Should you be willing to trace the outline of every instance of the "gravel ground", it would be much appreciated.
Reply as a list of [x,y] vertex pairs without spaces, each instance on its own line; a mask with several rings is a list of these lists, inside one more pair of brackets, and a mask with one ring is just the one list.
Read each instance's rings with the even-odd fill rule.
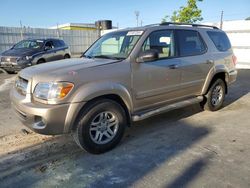
[[225,103],[224,108],[216,112],[210,112],[202,111],[198,105],[194,105],[157,116],[135,124],[127,130],[125,137],[119,146],[110,152],[100,155],[92,155],[80,150],[72,140],[70,135],[62,136],[42,136],[29,131],[21,131],[24,127],[17,120],[10,109],[10,103],[8,97],[8,91],[13,81],[13,75],[0,75],[0,128],[1,132],[0,139],[0,187],[145,187],[236,187],[250,187],[250,104],[250,70],[241,70],[237,81],[229,90]]

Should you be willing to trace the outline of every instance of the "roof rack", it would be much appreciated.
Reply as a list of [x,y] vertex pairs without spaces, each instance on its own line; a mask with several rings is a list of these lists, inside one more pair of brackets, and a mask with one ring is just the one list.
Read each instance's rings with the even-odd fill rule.
[[172,22],[164,22],[158,25],[181,25],[185,26],[200,27],[207,27],[215,29],[220,29],[218,27],[209,25],[198,24],[186,23]]

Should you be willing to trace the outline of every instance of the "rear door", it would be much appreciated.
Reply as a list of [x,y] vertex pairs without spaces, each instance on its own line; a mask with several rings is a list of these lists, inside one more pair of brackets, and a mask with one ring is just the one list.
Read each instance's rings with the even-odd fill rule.
[[63,59],[65,54],[65,46],[63,46],[60,40],[53,40],[53,43],[55,48],[56,54],[55,55],[55,59],[58,60]]
[[181,68],[181,82],[180,91],[182,89],[183,97],[187,97],[199,95],[201,91],[207,75],[209,71],[213,65],[213,61],[210,60],[211,56],[207,52],[207,47],[204,41],[198,31],[194,30],[176,30],[177,34],[178,53],[181,63],[180,70]]
[[175,36],[173,30],[161,30],[152,32],[147,38],[141,48],[141,52],[154,49],[158,51],[160,57],[156,61],[139,63],[132,63],[132,81],[134,93],[134,104],[135,110],[139,110],[146,109],[153,106],[158,106],[168,101],[173,100],[179,97],[178,87],[180,83],[180,70],[177,68],[180,64],[180,60],[175,58],[176,54],[175,49]]

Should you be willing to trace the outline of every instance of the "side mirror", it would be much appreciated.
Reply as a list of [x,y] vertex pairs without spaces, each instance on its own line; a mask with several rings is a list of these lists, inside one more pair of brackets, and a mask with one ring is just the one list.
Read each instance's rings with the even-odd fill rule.
[[45,46],[44,49],[44,51],[47,51],[51,49],[51,47],[49,46]]
[[137,59],[137,62],[140,63],[147,62],[151,62],[157,60],[159,58],[159,54],[157,50],[150,49],[152,50],[147,50],[141,53]]

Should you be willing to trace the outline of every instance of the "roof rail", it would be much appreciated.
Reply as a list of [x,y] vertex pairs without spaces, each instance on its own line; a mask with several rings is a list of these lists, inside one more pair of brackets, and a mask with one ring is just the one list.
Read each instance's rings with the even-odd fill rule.
[[220,29],[218,27],[209,25],[198,24],[186,23],[172,22],[164,22],[159,25],[185,25],[183,26],[187,25],[185,26],[199,27],[207,27],[215,29]]

